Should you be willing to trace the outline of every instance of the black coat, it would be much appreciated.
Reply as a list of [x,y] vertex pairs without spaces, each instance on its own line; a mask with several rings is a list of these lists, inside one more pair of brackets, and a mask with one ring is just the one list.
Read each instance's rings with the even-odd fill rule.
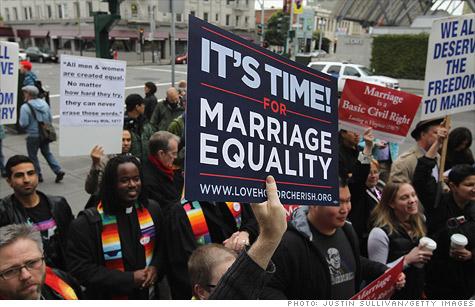
[[[171,290],[173,299],[190,299],[192,295],[187,265],[188,260],[192,253],[198,246],[193,233],[189,220],[185,211],[182,206],[176,206],[172,208],[167,219],[167,229],[166,234],[168,261],[166,267],[168,268],[167,275]],[[238,229],[234,218],[225,204],[221,203],[215,205],[207,202],[200,202],[201,207],[207,223],[212,243],[222,244],[223,241],[228,238],[236,231],[248,231],[251,243],[257,238],[258,232],[258,226],[250,206],[245,204],[242,206],[241,221],[241,227]]]
[[[148,297],[148,289],[140,290],[134,285],[133,271],[127,271],[123,272],[106,268],[103,252],[101,235],[102,233],[102,224],[96,208],[90,208],[88,212],[84,211],[79,214],[77,219],[71,225],[67,251],[69,262],[69,270],[74,277],[78,279],[81,284],[86,287],[86,294],[89,299],[110,299],[114,296],[121,295],[125,295],[132,299],[142,299]],[[153,220],[155,227],[155,238],[156,240],[154,254],[151,264],[157,268],[158,280],[163,276],[162,269],[164,242],[162,235],[162,218],[159,205],[150,199],[147,207]],[[122,242],[122,252],[126,254],[126,248],[131,248],[127,242]],[[136,269],[143,269],[143,267]]]
[[150,199],[152,199],[159,203],[163,212],[164,216],[168,216],[169,209],[173,206],[179,205],[180,202],[184,184],[184,179],[180,171],[175,172],[172,180],[165,174],[147,159],[143,163],[143,171],[145,191]]
[[255,300],[259,298],[265,286],[272,276],[275,271],[275,265],[271,262],[266,270],[263,269],[253,261],[247,252],[243,251],[232,265],[226,272],[219,281],[216,287],[209,297],[210,300]]
[[[442,193],[440,196],[440,188],[431,174],[436,162],[435,160],[423,156],[419,159],[414,173],[413,182],[414,187],[424,207],[427,218],[428,231],[428,235],[437,242],[437,248],[434,252],[430,262],[426,267],[426,293],[430,299],[469,299],[475,292],[475,257],[468,261],[461,262],[449,257],[450,241],[451,234],[459,233],[465,235],[468,240],[467,250],[470,250],[475,256],[475,202],[468,202],[463,209],[456,204],[451,193]],[[452,218],[464,215],[466,222],[454,228],[447,228],[447,220]]]
[[[39,195],[46,199],[52,215],[56,223],[57,227],[55,235],[50,240],[48,249],[45,253],[47,265],[65,270],[66,270],[67,264],[66,252],[67,238],[69,227],[74,218],[70,207],[66,199],[60,196],[45,195],[44,193],[37,191]],[[25,210],[14,198],[14,194],[6,197],[0,201],[0,227],[12,224],[23,224],[27,223],[28,216]]]
[[144,115],[148,122],[149,121],[150,121],[152,115],[155,108],[157,104],[157,99],[154,94],[146,94],[144,99],[145,107]]
[[367,243],[370,229],[369,222],[371,212],[375,207],[377,203],[375,196],[366,186],[366,182],[370,169],[370,164],[362,164],[357,160],[353,174],[353,175],[349,181],[349,187],[351,195],[351,210],[348,216],[348,220],[352,223],[353,227],[357,234],[360,245],[360,251],[362,255],[367,256]]
[[[276,272],[271,280],[267,285],[261,298],[264,299],[282,299],[286,300],[303,299],[331,299],[331,278],[327,263],[324,256],[310,239],[309,234],[290,224],[282,240],[272,259],[276,267]],[[358,241],[356,234],[350,223],[345,223],[343,230],[352,248],[356,264],[355,281],[355,288],[358,292],[363,280],[369,283],[384,273],[387,267],[383,264],[372,261],[360,256]]]

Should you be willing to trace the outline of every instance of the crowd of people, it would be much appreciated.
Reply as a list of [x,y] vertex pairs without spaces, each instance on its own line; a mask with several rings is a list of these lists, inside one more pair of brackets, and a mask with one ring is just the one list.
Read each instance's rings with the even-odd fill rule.
[[[126,96],[121,154],[105,155],[100,143],[91,149],[91,167],[85,179],[85,190],[91,197],[75,218],[66,198],[42,193],[37,187],[43,179],[37,156],[39,149],[56,175],[56,182],[63,180],[64,172],[50,151],[48,143],[40,143],[37,120],[51,122],[51,111],[33,83],[21,88],[25,101],[20,110],[20,125],[26,129],[27,155],[14,155],[5,161],[1,151],[1,144],[4,134],[0,126],[0,169],[13,193],[0,201],[0,299],[348,299],[385,272],[404,256],[404,270],[398,277],[394,299],[468,299],[475,294],[475,167],[470,149],[472,138],[470,130],[463,128],[452,129],[441,119],[420,121],[411,133],[416,143],[409,151],[399,154],[397,144],[375,139],[371,127],[361,136],[353,131],[339,130],[339,206],[302,206],[294,211],[289,222],[277,194],[276,182],[272,176],[266,178],[267,201],[259,204],[186,200],[183,195],[184,185],[185,133],[187,93],[185,80],[176,87],[168,88],[162,101],[156,98],[157,88],[153,82],[146,82],[143,95],[133,94]],[[449,145],[445,176],[439,178],[440,150],[447,137]]]

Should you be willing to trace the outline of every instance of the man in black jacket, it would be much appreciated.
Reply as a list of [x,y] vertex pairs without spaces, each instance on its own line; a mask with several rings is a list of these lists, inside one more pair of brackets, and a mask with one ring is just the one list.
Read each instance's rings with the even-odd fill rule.
[[[283,238],[281,243],[272,259],[276,267],[276,272],[266,288],[261,298],[266,299],[349,299],[359,291],[363,281],[370,282],[385,272],[386,266],[360,256],[357,237],[351,225],[346,220],[348,214],[351,209],[350,194],[347,184],[341,179],[339,192],[340,202],[340,207],[311,206],[299,208],[294,214],[294,218]],[[405,276],[401,273],[399,287],[403,285]]]
[[46,262],[49,266],[65,269],[66,263],[65,250],[69,225],[74,218],[70,206],[64,197],[46,195],[36,190],[38,183],[38,177],[31,159],[25,156],[19,155],[15,155],[8,160],[6,165],[7,181],[14,191],[12,195],[6,197],[0,201],[0,227],[11,224],[22,224],[24,223],[32,225],[41,232],[45,252]]
[[160,131],[153,134],[149,141],[149,157],[143,162],[144,181],[145,187],[148,197],[158,202],[160,205],[164,215],[167,216],[171,207],[179,204],[181,197],[184,183],[184,179],[181,171],[175,169],[173,163],[177,157],[179,138],[173,134],[167,131]]
[[82,298],[82,293],[80,288],[76,281],[67,274],[59,270],[47,267],[44,262],[44,254],[42,241],[40,233],[30,226],[21,224],[0,227],[0,299],[17,300],[21,299],[36,300],[40,299],[53,300],[74,300]]
[[77,278],[86,289],[86,293],[89,299],[152,299],[158,297],[156,281],[161,279],[162,255],[164,249],[161,231],[162,225],[162,216],[158,204],[145,198],[142,192],[142,176],[138,160],[131,156],[123,155],[111,158],[105,168],[100,191],[101,198],[97,207],[87,209],[78,215],[77,219],[72,222],[68,244],[68,268],[72,275]]

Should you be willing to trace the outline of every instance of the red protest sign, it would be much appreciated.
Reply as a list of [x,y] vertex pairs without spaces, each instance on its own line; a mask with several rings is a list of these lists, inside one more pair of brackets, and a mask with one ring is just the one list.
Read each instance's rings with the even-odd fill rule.
[[384,140],[400,143],[404,140],[408,133],[421,101],[421,97],[413,94],[384,87],[355,80],[350,79],[346,81],[342,96],[339,102],[339,120],[340,128],[358,132],[363,132],[367,127],[372,127],[375,136]]
[[397,281],[398,275],[402,272],[404,263],[404,259],[402,256],[398,263],[393,267],[371,283],[366,287],[352,297],[351,300],[381,300],[390,299],[395,290],[395,286]]

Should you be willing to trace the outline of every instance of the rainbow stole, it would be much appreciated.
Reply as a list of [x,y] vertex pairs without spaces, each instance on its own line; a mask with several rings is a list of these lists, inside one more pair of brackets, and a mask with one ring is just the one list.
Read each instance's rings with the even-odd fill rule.
[[[212,242],[211,238],[204,214],[199,202],[200,201],[193,201],[191,202],[184,199],[181,202],[181,203],[186,213],[192,229],[197,245],[199,246],[208,244]],[[240,203],[232,202],[227,202],[226,204],[231,213],[235,219],[238,229],[241,224],[241,207]]]
[[[117,223],[116,216],[104,214],[102,203],[98,203],[97,209],[101,219],[103,228],[101,236],[102,241],[102,245],[106,268],[113,269],[121,271],[125,271],[122,259],[122,254],[120,238]],[[141,237],[140,242],[144,247],[146,263],[146,267],[150,265],[152,259],[155,239],[155,228],[149,211],[145,208],[140,207],[136,204],[135,208],[137,212],[137,215],[141,231]]]
[[46,271],[45,284],[52,289],[62,297],[63,299],[68,300],[78,300],[77,296],[73,288],[70,286],[58,276],[55,274],[51,268],[47,266]]

